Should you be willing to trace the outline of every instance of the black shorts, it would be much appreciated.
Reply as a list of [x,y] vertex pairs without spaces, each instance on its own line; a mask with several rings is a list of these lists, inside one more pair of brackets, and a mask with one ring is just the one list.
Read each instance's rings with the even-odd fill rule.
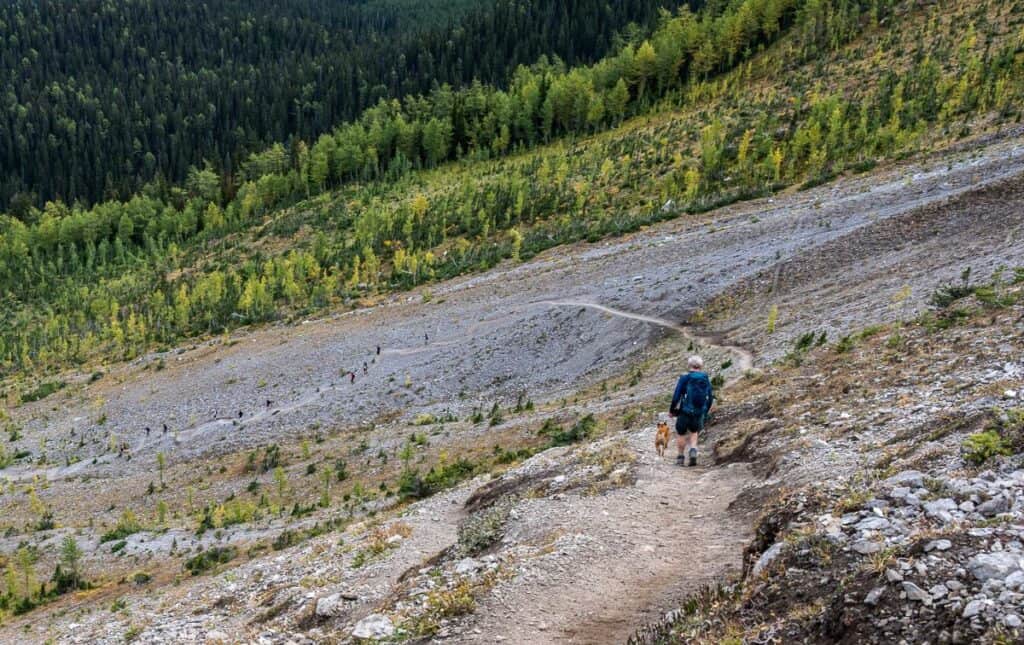
[[692,416],[681,412],[676,419],[676,430],[677,434],[682,435],[693,433],[699,433],[703,431],[704,425],[705,415],[700,415]]

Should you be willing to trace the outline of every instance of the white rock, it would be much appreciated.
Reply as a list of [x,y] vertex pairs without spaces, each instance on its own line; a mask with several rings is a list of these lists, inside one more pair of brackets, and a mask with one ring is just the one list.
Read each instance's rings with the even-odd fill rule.
[[315,611],[316,615],[322,617],[331,617],[335,616],[341,599],[340,594],[336,593],[317,600]]
[[217,630],[212,630],[207,632],[205,638],[207,643],[227,643],[229,640],[229,636],[224,632]]
[[784,547],[784,543],[780,542],[777,542],[764,552],[755,564],[752,570],[752,576],[756,577],[776,559],[781,553]]
[[1013,629],[1019,628],[1023,624],[1021,619],[1018,615],[1010,613],[1004,616],[1003,619],[1003,624],[1007,627]]
[[903,581],[903,575],[899,572],[893,569],[886,569],[885,573],[886,577],[889,582],[899,582]]
[[357,638],[378,640],[392,636],[395,630],[393,623],[388,617],[382,614],[371,614],[357,623],[352,633],[353,637]]
[[481,568],[482,564],[478,560],[471,558],[464,558],[457,563],[455,569],[456,574],[462,575],[466,575],[474,572]]

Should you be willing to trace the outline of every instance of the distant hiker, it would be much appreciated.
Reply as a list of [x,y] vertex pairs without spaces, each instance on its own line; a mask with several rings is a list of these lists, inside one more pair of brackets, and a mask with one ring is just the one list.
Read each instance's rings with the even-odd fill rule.
[[238,418],[240,419],[243,418],[244,415],[242,410],[239,410],[238,414]]
[[677,465],[685,465],[687,453],[689,457],[689,466],[696,466],[698,453],[697,444],[699,434],[703,429],[706,417],[714,402],[713,389],[708,375],[703,371],[704,363],[700,356],[691,356],[688,360],[689,371],[679,378],[673,397],[669,412],[671,416],[676,418],[677,446],[678,450]]
[[350,379],[350,383],[354,384],[355,382],[356,375],[354,371],[353,371],[349,373]]
[[[145,427],[145,432],[147,437],[149,436],[151,431],[150,427],[146,426],[148,427]],[[73,435],[73,430],[72,433]]]
[[364,375],[367,375],[368,373],[368,364],[364,361],[363,367],[363,371]]
[[270,408],[272,404],[271,400],[267,399],[269,400],[266,400],[266,408]]
[[168,431],[168,427],[166,423],[163,423],[163,434],[167,434]]
[[378,345],[376,347],[376,354],[378,357],[381,353],[381,347],[382,346]]
[[425,333],[424,336],[424,341],[425,345],[428,344],[429,344],[429,337],[427,333]]

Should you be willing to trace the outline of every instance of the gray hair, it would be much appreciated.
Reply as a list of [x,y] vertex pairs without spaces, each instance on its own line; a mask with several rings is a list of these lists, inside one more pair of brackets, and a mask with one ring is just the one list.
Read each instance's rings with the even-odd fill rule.
[[688,365],[689,369],[694,370],[699,370],[703,369],[704,365],[703,359],[700,356],[694,355],[688,359]]

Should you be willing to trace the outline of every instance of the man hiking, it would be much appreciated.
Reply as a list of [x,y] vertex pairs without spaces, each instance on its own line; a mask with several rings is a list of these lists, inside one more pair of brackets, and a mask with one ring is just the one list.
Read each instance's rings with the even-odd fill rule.
[[677,445],[678,453],[676,463],[681,466],[685,465],[687,453],[689,458],[689,466],[696,466],[698,453],[697,448],[698,435],[703,429],[705,419],[714,402],[713,389],[708,375],[703,371],[704,363],[700,356],[691,356],[688,360],[689,371],[680,377],[675,390],[669,412],[671,416],[676,418]]

